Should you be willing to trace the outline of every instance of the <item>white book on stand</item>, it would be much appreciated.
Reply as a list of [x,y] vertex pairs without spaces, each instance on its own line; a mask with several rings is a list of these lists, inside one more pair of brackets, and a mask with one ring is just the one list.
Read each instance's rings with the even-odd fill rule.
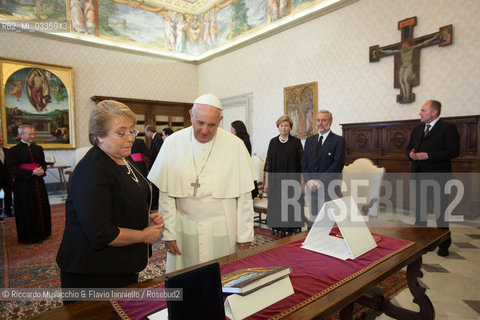
[[[358,210],[358,207],[352,197],[344,197],[324,203],[310,231],[302,245],[302,248],[320,253],[344,260],[350,259],[354,259],[375,248],[377,245],[363,217]],[[341,233],[343,238],[332,236],[329,235],[331,230],[335,223],[336,223]]]
[[52,155],[45,155],[45,162],[49,165],[53,166],[56,162],[55,157]]
[[276,281],[269,285],[263,287],[246,295],[232,294],[228,296],[225,302],[225,313],[228,318],[232,320],[238,320],[243,319],[293,294],[294,292],[289,276],[288,275]]

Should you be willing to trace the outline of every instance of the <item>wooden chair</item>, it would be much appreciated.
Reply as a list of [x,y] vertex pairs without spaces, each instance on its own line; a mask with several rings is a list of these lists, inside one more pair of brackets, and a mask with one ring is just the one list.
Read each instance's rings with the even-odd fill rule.
[[342,186],[342,196],[352,196],[355,201],[359,206],[360,212],[364,215],[378,216],[378,201],[380,194],[381,183],[385,172],[385,168],[378,168],[370,159],[364,158],[359,158],[349,165],[344,167],[342,174],[342,178],[346,185],[347,186]]

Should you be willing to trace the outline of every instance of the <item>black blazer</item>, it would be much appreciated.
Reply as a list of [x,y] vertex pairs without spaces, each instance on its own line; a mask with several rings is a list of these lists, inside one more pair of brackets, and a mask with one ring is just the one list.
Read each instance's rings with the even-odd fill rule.
[[452,172],[451,159],[459,156],[459,148],[460,140],[458,131],[456,125],[439,119],[437,123],[433,127],[427,136],[423,137],[425,128],[425,123],[420,124],[413,129],[406,151],[407,155],[411,161],[409,154],[414,147],[415,152],[428,152],[428,160],[419,160],[413,161],[412,170],[414,172]]
[[0,185],[3,186],[4,181],[8,180],[11,181],[11,177],[9,172],[8,171],[8,170],[6,162],[9,149],[2,147],[4,154],[4,162],[1,162],[0,160]]
[[149,168],[151,169],[153,165],[163,143],[163,140],[161,134],[157,132],[154,136],[151,141],[150,148],[150,153],[149,160],[150,160],[149,164]]
[[[68,195],[66,203],[66,218],[64,235],[57,256],[57,263],[61,270],[70,273],[97,275],[125,275],[137,273],[146,267],[151,250],[149,244],[141,243],[118,247],[108,246],[119,234],[119,227],[141,230],[149,225],[149,216],[151,192],[145,192],[126,172],[126,168],[117,164],[98,147],[94,145],[77,165],[74,170],[68,185]],[[149,189],[148,184],[135,167],[131,158],[127,158],[138,179]]]
[[311,136],[305,141],[305,147],[301,163],[302,171],[306,182],[311,179],[319,179],[326,182],[339,177],[343,169],[345,163],[346,149],[346,143],[345,138],[330,132],[327,138],[323,143],[321,150],[317,158],[316,151],[319,134]]

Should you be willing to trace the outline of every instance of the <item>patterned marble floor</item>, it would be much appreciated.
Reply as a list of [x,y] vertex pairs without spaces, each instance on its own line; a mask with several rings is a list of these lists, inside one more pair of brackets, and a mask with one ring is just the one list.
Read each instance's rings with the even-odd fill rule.
[[49,194],[49,201],[51,205],[56,204],[58,204],[65,203],[67,195],[65,194],[67,193],[57,193],[53,194]]
[[[427,289],[426,293],[430,299],[435,309],[435,319],[443,320],[447,319],[480,320],[480,221],[468,221],[461,223],[451,224],[450,228],[452,235],[453,244],[450,248],[450,254],[446,257],[437,256],[436,250],[423,256],[423,263],[422,270],[424,277],[419,281]],[[392,300],[396,305],[418,311],[418,306],[412,302],[412,296],[409,290],[405,289]],[[398,215],[384,213],[380,213],[378,219],[394,220],[398,219]],[[378,319],[384,320],[393,319],[382,314]],[[429,221],[428,226],[435,226],[433,219]],[[405,222],[414,222],[410,220]]]

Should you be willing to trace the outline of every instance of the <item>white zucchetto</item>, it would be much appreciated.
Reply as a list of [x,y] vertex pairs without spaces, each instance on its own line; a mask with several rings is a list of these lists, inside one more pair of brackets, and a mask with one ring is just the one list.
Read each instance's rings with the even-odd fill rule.
[[210,93],[207,93],[197,98],[194,102],[194,104],[202,104],[209,105],[218,109],[223,110],[222,104],[220,100],[214,95]]

